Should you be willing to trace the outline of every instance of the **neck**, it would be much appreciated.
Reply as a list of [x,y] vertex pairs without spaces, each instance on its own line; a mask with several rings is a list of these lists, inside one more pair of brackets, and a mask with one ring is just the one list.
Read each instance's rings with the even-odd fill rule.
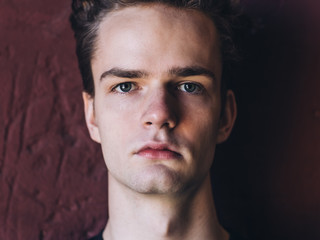
[[105,240],[147,239],[162,240],[188,239],[223,240],[228,239],[228,234],[221,226],[218,221],[211,189],[210,177],[208,176],[203,182],[198,190],[183,196],[176,197],[154,194],[143,194],[132,191],[119,186],[117,182],[109,175],[109,220],[103,235]]

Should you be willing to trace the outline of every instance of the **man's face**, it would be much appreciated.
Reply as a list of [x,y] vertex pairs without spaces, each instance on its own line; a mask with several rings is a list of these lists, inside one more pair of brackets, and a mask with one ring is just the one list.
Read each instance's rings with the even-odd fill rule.
[[101,142],[104,158],[109,171],[110,178],[123,186],[141,193],[177,193],[199,185],[208,174],[214,157],[215,145],[228,137],[234,120],[235,112],[233,93],[228,91],[227,104],[227,117],[221,115],[221,62],[219,37],[213,22],[203,14],[194,10],[180,10],[162,5],[140,5],[142,6],[129,7],[110,13],[101,23],[99,27],[94,55],[91,63],[95,89],[94,99],[84,93],[86,119],[91,136],[96,142]]

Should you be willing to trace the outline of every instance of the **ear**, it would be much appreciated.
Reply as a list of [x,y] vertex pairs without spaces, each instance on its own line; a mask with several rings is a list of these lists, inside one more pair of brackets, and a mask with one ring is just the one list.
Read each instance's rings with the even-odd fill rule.
[[223,115],[221,116],[219,126],[217,139],[217,143],[221,143],[227,140],[229,136],[234,125],[237,113],[237,108],[234,94],[232,90],[228,90],[226,94],[226,99],[224,109],[222,112]]
[[99,143],[101,142],[100,135],[98,127],[96,123],[95,115],[94,102],[94,97],[93,97],[89,94],[85,92],[82,93],[84,105],[85,118],[88,130],[89,130],[90,137],[96,142]]

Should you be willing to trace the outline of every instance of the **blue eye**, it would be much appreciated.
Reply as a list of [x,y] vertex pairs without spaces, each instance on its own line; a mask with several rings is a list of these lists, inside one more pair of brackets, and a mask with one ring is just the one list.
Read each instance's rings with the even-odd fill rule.
[[202,87],[197,84],[188,82],[189,83],[184,83],[178,86],[178,89],[184,92],[190,93],[193,94],[200,94],[202,91]]
[[114,89],[116,91],[122,93],[127,93],[135,89],[134,84],[130,82],[123,82],[125,83],[121,83],[117,85]]

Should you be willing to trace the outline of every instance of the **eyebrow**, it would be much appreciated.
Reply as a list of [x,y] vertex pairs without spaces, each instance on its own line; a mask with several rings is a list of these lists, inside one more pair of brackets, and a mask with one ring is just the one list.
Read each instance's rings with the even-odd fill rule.
[[146,76],[149,75],[145,72],[137,70],[129,70],[118,68],[113,68],[105,72],[101,75],[100,80],[108,76],[112,76],[122,78],[141,78]]
[[216,79],[215,74],[211,71],[205,68],[197,66],[190,66],[186,67],[176,67],[169,70],[169,73],[172,75],[182,77],[194,76],[203,75],[207,76],[213,79],[214,80]]
[[[207,76],[215,80],[215,74],[211,71],[205,68],[197,66],[189,66],[185,67],[174,67],[169,70],[168,73],[173,76],[182,77],[194,76],[203,75]],[[122,78],[127,78],[131,79],[136,78],[141,78],[149,76],[147,72],[139,70],[133,70],[117,68],[113,68],[107,71],[106,71],[101,75],[100,80],[100,81],[107,77],[108,76],[112,76]]]

